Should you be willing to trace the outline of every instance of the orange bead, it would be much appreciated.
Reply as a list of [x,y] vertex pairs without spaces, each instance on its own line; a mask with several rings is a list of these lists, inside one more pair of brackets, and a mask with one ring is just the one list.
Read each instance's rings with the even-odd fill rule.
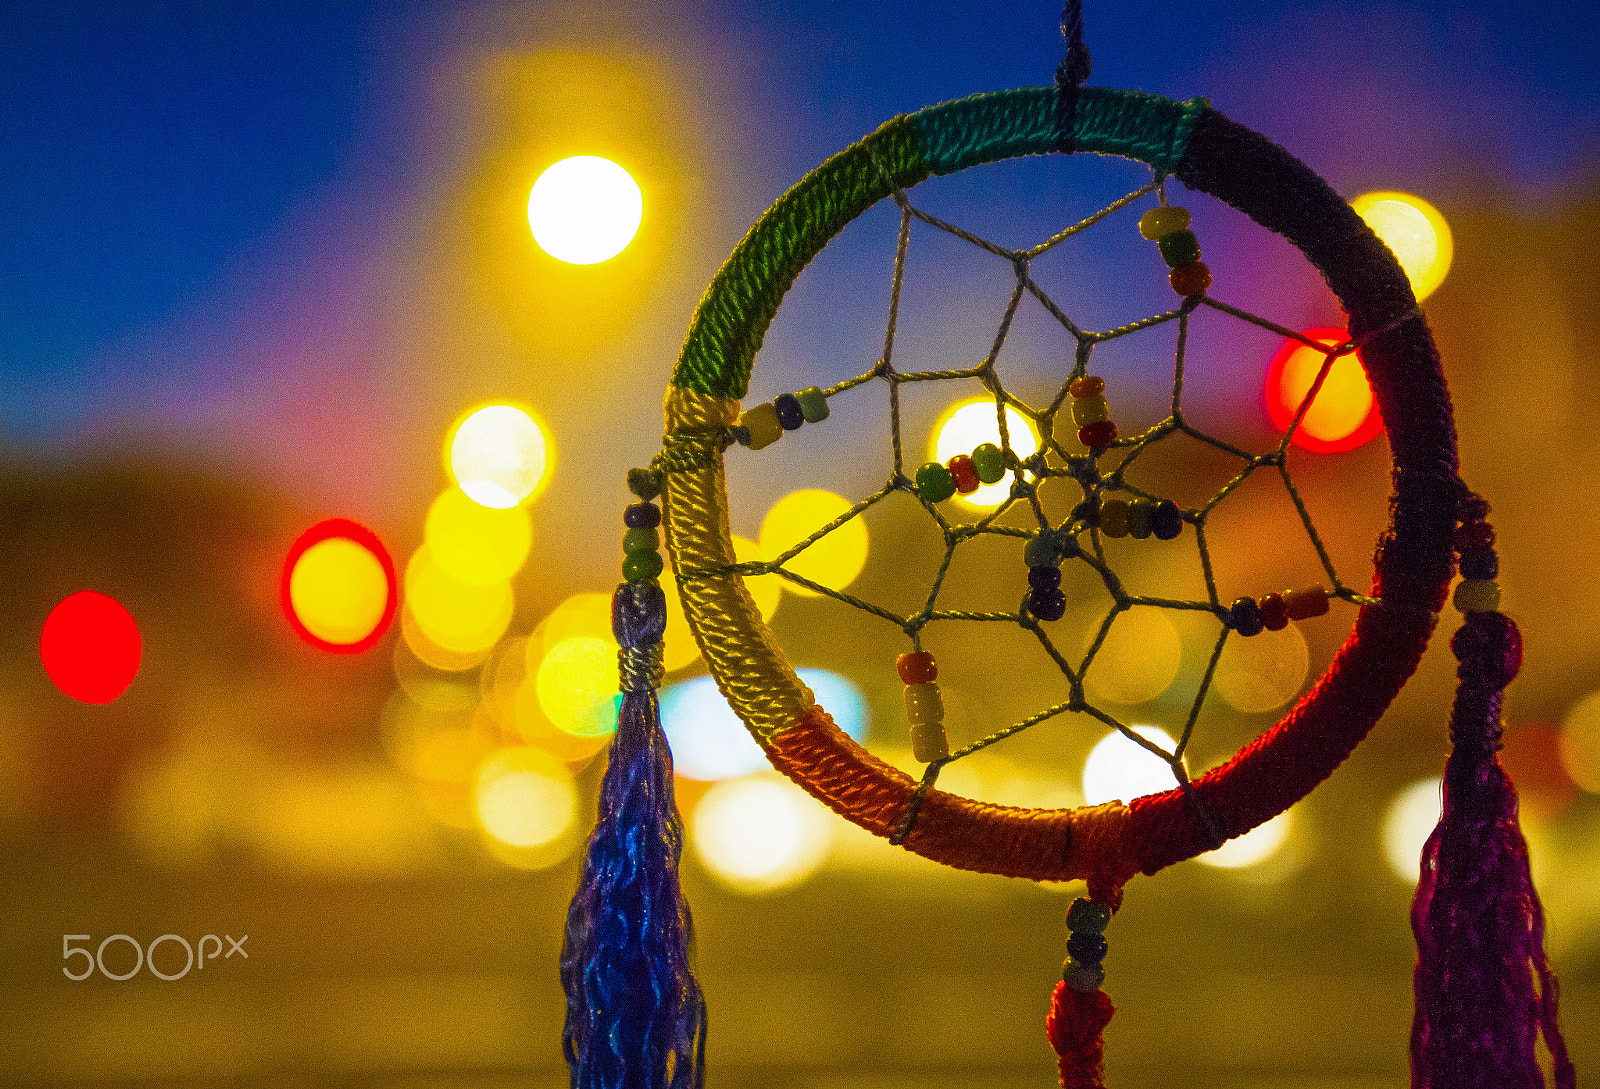
[[1211,272],[1203,262],[1197,261],[1172,270],[1169,277],[1169,281],[1174,291],[1180,295],[1186,297],[1204,292],[1212,283]]
[[896,663],[898,674],[905,685],[914,685],[933,681],[937,679],[938,671],[934,657],[930,651],[915,651],[900,654]]
[[1086,375],[1072,380],[1069,386],[1069,391],[1074,398],[1081,398],[1097,396],[1103,393],[1105,386],[1103,377]]
[[1286,592],[1283,597],[1288,617],[1294,620],[1302,620],[1326,614],[1329,610],[1329,594],[1320,584],[1310,587]]

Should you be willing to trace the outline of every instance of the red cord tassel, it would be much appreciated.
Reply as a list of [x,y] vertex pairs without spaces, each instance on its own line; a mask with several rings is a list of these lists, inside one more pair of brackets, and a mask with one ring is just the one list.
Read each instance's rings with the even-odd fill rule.
[[1064,1089],[1103,1089],[1103,1054],[1102,1033],[1114,1013],[1114,1008],[1108,996],[1101,990],[1085,993],[1073,990],[1064,980],[1055,986],[1051,1011],[1046,1020],[1047,1034],[1059,1057],[1060,1086]]

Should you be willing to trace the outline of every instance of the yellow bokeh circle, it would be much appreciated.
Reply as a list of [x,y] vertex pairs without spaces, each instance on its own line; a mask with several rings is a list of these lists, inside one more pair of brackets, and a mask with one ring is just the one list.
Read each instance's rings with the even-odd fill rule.
[[526,510],[520,507],[497,509],[479,505],[458,488],[453,487],[441,493],[430,507],[425,524],[425,541],[436,563],[453,578],[463,583],[485,585],[506,581],[519,570],[526,559],[532,543],[531,521]]
[[496,857],[512,865],[532,869],[551,865],[563,858],[575,844],[578,819],[578,795],[570,772],[556,758],[533,747],[514,746],[500,749],[486,757],[478,769],[473,788],[473,804],[478,823]]
[[[1117,615],[1084,677],[1085,687],[1091,699],[1126,705],[1142,703],[1160,696],[1176,678],[1182,660],[1182,640],[1174,624],[1162,610],[1154,608],[1134,608]],[[1085,635],[1085,650],[1099,632],[1097,627]]]
[[329,537],[309,547],[296,561],[290,576],[289,595],[296,615],[311,634],[333,644],[354,644],[367,637],[381,621],[389,601],[388,577],[377,557],[363,545],[344,537]]
[[552,723],[566,732],[583,737],[601,736],[613,732],[620,695],[618,685],[617,647],[615,643],[588,635],[571,635],[547,647],[534,675],[539,707]]
[[1351,201],[1352,207],[1392,251],[1410,281],[1414,295],[1419,302],[1433,292],[1445,278],[1453,259],[1453,239],[1447,221],[1432,204],[1411,194],[1391,191],[1365,193]]
[[444,451],[446,467],[462,493],[484,507],[502,509],[514,507],[537,497],[549,479],[554,464],[554,449],[542,424],[529,408],[499,401],[477,407],[461,415],[447,432]]
[[406,569],[406,609],[427,638],[445,650],[464,656],[485,652],[504,634],[513,616],[514,596],[508,583],[475,584],[459,581],[439,563],[425,545],[414,554]]
[[[852,505],[840,495],[823,489],[803,489],[787,494],[771,507],[761,525],[759,545],[762,560],[773,561],[837,518],[849,511]],[[855,579],[864,567],[868,552],[868,530],[859,515],[830,531],[785,562],[782,567],[790,572],[834,590],[842,589]],[[815,591],[783,578],[780,587],[802,596],[816,596]]]
[[566,158],[548,167],[533,184],[527,206],[528,221],[536,242],[549,255],[569,264],[586,265],[607,261],[622,252],[635,237],[643,218],[643,194],[638,184],[623,166],[599,156],[581,155]]
[[[951,457],[962,454],[970,455],[976,447],[985,443],[1002,445],[995,401],[989,398],[978,398],[952,405],[940,418],[933,430],[930,453],[933,460],[945,465]],[[1010,447],[1019,458],[1026,459],[1038,450],[1038,439],[1030,421],[1009,405],[1005,409],[1007,430]],[[953,498],[974,507],[995,507],[1008,496],[1015,474],[1010,471],[994,484],[981,484],[976,491],[966,495],[958,493]]]
[[1298,695],[1309,673],[1309,651],[1304,637],[1296,625],[1290,624],[1277,631],[1262,631],[1249,639],[1231,638],[1226,642],[1213,676],[1213,686],[1225,701],[1237,710],[1246,713],[1260,713],[1278,709]]

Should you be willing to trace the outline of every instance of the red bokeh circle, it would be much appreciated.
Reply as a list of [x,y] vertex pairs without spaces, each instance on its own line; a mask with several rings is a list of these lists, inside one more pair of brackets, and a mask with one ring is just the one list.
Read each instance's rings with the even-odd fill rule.
[[[294,543],[287,554],[280,578],[280,600],[283,611],[293,629],[303,640],[320,649],[334,653],[358,653],[369,649],[379,641],[392,623],[398,607],[399,594],[396,570],[392,557],[377,535],[365,526],[346,518],[329,518],[317,523],[304,532]],[[360,640],[349,643],[338,643],[324,639],[310,631],[297,614],[291,596],[291,580],[296,565],[303,554],[318,543],[335,538],[347,539],[371,553],[378,561],[383,571],[386,583],[386,601],[381,617],[372,630]]]
[[[1284,373],[1292,357],[1306,346],[1300,339],[1286,338],[1269,365],[1264,386],[1264,397],[1269,420],[1279,433],[1287,432],[1299,408],[1299,400],[1286,397],[1282,388]],[[1365,415],[1352,431],[1341,437],[1330,439],[1313,436],[1303,426],[1296,431],[1291,443],[1312,453],[1336,453],[1355,449],[1370,441],[1383,431],[1383,421],[1374,397]],[[1305,330],[1302,334],[1306,339],[1332,347],[1347,343],[1350,339],[1347,330],[1331,327],[1321,327]],[[1359,351],[1350,353],[1361,363]]]
[[106,704],[120,696],[130,685],[138,670],[142,654],[141,636],[132,614],[112,597],[86,589],[70,595],[57,604],[48,615],[41,630],[40,651],[43,667],[53,683],[66,695],[85,704]]

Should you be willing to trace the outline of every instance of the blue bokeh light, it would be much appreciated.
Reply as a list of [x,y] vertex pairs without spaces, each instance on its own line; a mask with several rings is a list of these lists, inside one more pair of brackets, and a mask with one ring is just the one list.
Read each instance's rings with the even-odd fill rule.
[[[762,751],[724,699],[710,676],[702,676],[667,686],[660,695],[661,720],[673,752],[675,771],[689,779],[708,781],[748,774],[768,766]],[[826,670],[806,669],[798,671],[801,680],[813,690],[818,701],[846,734],[858,741],[864,736],[867,724],[867,706],[859,689],[847,678]]]

